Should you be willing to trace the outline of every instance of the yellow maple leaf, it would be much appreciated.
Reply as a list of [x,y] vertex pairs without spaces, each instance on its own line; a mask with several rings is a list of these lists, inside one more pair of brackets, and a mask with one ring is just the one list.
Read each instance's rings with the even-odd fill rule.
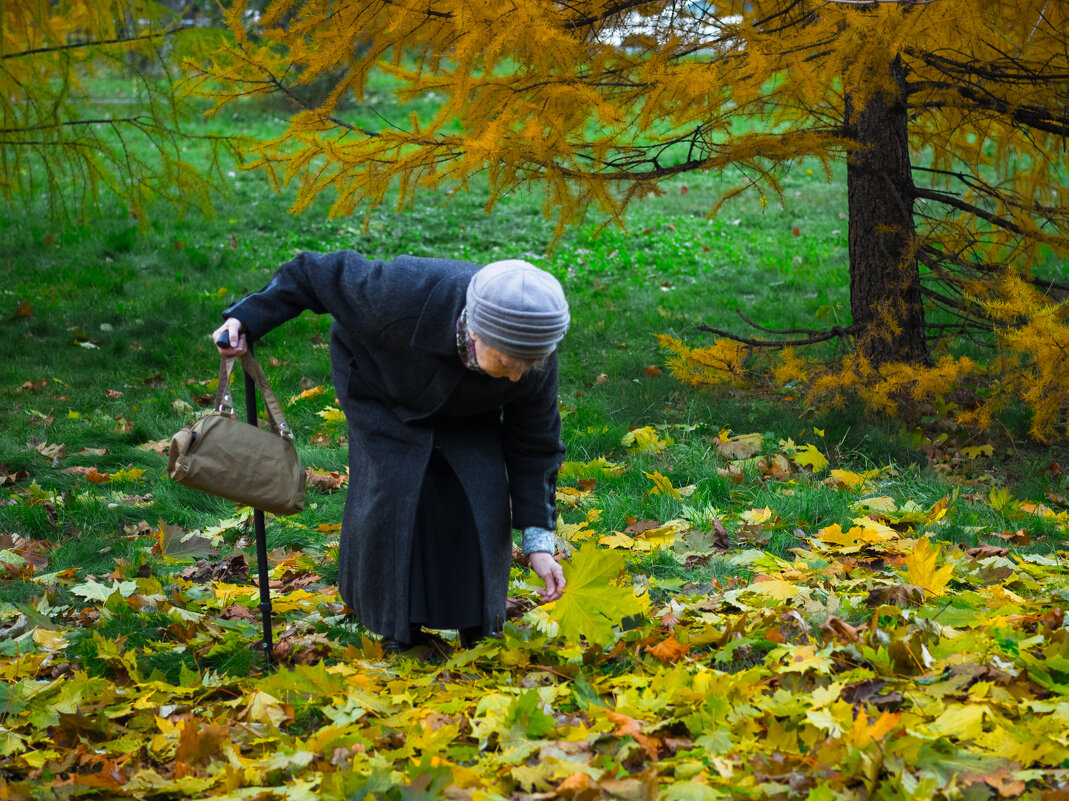
[[940,548],[931,543],[926,537],[920,537],[911,552],[904,559],[907,570],[908,583],[921,587],[933,595],[938,596],[942,594],[953,573],[953,564],[948,564],[937,568],[937,559],[940,553]]
[[674,444],[674,440],[666,435],[662,438],[653,426],[646,426],[629,432],[622,438],[621,444],[625,445],[630,452],[636,452],[659,453],[668,447]]
[[835,550],[845,553],[853,553],[861,550],[863,546],[859,540],[862,530],[858,527],[853,527],[848,531],[844,532],[839,524],[833,524],[819,530],[816,535],[821,541],[830,545],[838,546]]
[[808,466],[816,473],[827,469],[829,463],[826,457],[812,444],[807,444],[802,446],[798,446],[791,458],[798,464],[804,466]]
[[287,405],[292,405],[300,400],[312,398],[322,394],[327,390],[321,385],[317,385],[305,390],[298,395],[292,396],[288,401]]
[[860,474],[849,471],[837,469],[832,469],[829,474],[833,479],[851,489],[857,489],[868,482],[879,474],[878,470],[870,470]]
[[638,550],[645,550],[647,545],[649,549],[667,547],[672,545],[681,527],[686,525],[686,521],[670,521],[662,526],[644,530],[635,537],[636,542],[634,548]]
[[339,423],[344,422],[346,418],[344,412],[336,408],[328,406],[323,410],[317,412],[317,415],[323,418],[330,423]]
[[749,525],[759,525],[767,522],[774,517],[774,512],[768,507],[764,507],[759,509],[752,509],[742,512],[739,516],[742,521]]
[[643,474],[654,482],[654,488],[650,490],[648,494],[652,495],[657,494],[664,494],[677,499],[681,499],[681,494],[679,490],[674,487],[670,479],[657,471],[650,473],[643,470]]
[[858,715],[850,732],[850,737],[853,745],[858,748],[862,748],[874,741],[882,739],[897,727],[901,714],[885,711],[877,718],[871,721],[863,709]]
[[141,468],[128,467],[117,471],[111,475],[111,481],[114,483],[133,482],[138,480],[144,475],[145,470]]
[[888,496],[878,496],[861,499],[854,504],[854,508],[862,511],[887,513],[896,511],[897,507],[895,499]]
[[879,543],[898,538],[898,533],[890,527],[880,522],[869,517],[860,517],[853,520],[861,531],[860,538],[865,542],[871,544]]
[[621,532],[615,531],[610,534],[601,537],[598,541],[599,544],[613,549],[633,549],[635,544],[635,539]]
[[613,627],[621,623],[624,618],[642,614],[642,605],[630,587],[614,584],[627,565],[623,554],[598,548],[591,543],[575,551],[571,559],[562,563],[567,585],[563,594],[549,614],[549,618],[558,622],[560,635],[569,641],[578,642],[582,636],[592,643],[607,645],[613,641]]

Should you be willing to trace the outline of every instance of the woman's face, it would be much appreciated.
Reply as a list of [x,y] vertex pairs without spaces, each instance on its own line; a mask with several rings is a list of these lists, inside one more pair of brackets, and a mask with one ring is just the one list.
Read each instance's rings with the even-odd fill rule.
[[496,378],[507,378],[513,382],[519,381],[527,370],[531,368],[532,362],[510,356],[484,343],[474,333],[470,335],[474,343],[476,356],[479,367],[489,375]]

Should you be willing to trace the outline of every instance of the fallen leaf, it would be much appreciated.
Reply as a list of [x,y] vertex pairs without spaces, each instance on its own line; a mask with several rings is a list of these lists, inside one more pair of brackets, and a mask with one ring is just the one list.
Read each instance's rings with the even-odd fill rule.
[[155,441],[151,441],[139,444],[137,448],[141,450],[149,450],[161,455],[167,455],[169,452],[171,438]]
[[196,532],[188,532],[180,526],[168,524],[162,518],[154,532],[157,542],[153,545],[152,553],[165,558],[179,559],[186,557],[207,555],[211,549],[211,541]]
[[26,470],[22,470],[11,473],[0,464],[0,486],[11,485],[30,477],[30,473]]
[[574,552],[571,559],[562,563],[568,590],[553,605],[548,617],[558,622],[560,635],[571,642],[579,642],[582,637],[592,643],[606,645],[613,640],[613,627],[620,624],[624,618],[641,614],[642,608],[630,587],[613,585],[626,567],[626,560],[623,554],[601,549],[592,544],[587,544]]
[[627,521],[629,524],[626,528],[624,533],[634,536],[651,529],[657,529],[663,525],[660,521],[654,520],[636,520],[633,518],[628,518]]
[[927,537],[919,537],[912,551],[905,559],[909,582],[922,588],[933,595],[938,596],[942,594],[953,573],[953,565],[949,564],[937,568],[937,559],[941,552],[940,548],[932,544]]
[[312,398],[316,397],[326,392],[325,388],[319,384],[303,391],[298,395],[291,397],[286,405],[292,405],[301,400]]
[[642,473],[654,483],[654,487],[647,493],[651,495],[658,494],[663,494],[676,499],[682,498],[679,490],[674,487],[670,479],[663,475],[658,470],[651,473],[645,471]]
[[629,431],[622,439],[620,443],[626,446],[629,452],[657,453],[674,444],[674,440],[668,435],[662,437],[653,426],[645,426]]
[[906,584],[900,584],[873,588],[865,599],[865,604],[871,608],[884,605],[892,605],[904,608],[908,606],[921,606],[924,602],[925,594],[922,588],[914,585]]
[[810,467],[814,473],[820,472],[827,469],[829,463],[826,457],[812,444],[797,447],[792,458],[797,464]]
[[317,415],[321,417],[329,423],[343,423],[346,419],[344,412],[334,407],[329,406],[318,412]]
[[111,481],[117,483],[134,482],[140,480],[144,475],[146,471],[141,468],[136,468],[129,466],[117,471],[111,475]]
[[758,433],[738,435],[729,438],[721,431],[721,437],[713,440],[716,445],[721,456],[732,461],[750,458],[759,453],[763,446],[763,436]]
[[654,646],[647,646],[646,650],[653,656],[660,661],[664,663],[671,663],[676,662],[685,657],[690,650],[690,645],[681,643],[676,638],[674,634],[673,635]]
[[41,455],[54,462],[65,458],[67,451],[67,446],[61,443],[57,443],[50,445],[46,443],[39,443],[34,447]]
[[308,467],[305,471],[306,477],[306,487],[324,493],[330,493],[336,491],[347,483],[348,476],[337,471],[328,472],[316,469],[312,467]]

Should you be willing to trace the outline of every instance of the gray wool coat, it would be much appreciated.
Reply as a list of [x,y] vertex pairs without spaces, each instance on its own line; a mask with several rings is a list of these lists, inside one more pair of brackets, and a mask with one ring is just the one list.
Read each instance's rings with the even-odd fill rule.
[[437,447],[459,477],[476,521],[484,582],[483,633],[498,631],[504,621],[512,543],[511,528],[555,528],[555,483],[564,450],[561,442],[556,355],[551,356],[542,370],[530,371],[516,383],[466,369],[458,354],[455,325],[465,305],[468,282],[480,265],[457,261],[403,256],[389,262],[373,261],[349,250],[330,254],[303,253],[281,267],[265,288],[233,304],[223,314],[240,319],[253,341],[306,309],[333,316],[331,351],[334,386],[349,423],[350,480],[341,530],[339,592],[368,630],[401,640],[408,639],[409,579],[417,502],[432,449]]

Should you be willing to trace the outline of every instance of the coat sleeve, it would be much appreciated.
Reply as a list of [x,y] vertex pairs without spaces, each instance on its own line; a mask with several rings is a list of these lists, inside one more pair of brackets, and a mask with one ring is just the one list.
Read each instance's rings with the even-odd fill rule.
[[554,353],[542,369],[532,377],[537,382],[532,391],[519,400],[507,403],[503,408],[503,425],[505,456],[510,486],[513,527],[521,529],[533,526],[553,530],[556,526],[556,485],[557,475],[565,450],[560,438],[561,424],[558,403],[558,362]]
[[231,305],[223,313],[236,318],[243,323],[251,339],[258,339],[274,328],[308,310],[318,314],[329,313],[349,330],[358,332],[370,324],[366,319],[369,308],[379,312],[373,328],[378,329],[386,323],[381,313],[392,306],[386,302],[385,282],[381,280],[384,263],[367,260],[352,250],[324,254],[305,252],[280,267],[266,286]]

